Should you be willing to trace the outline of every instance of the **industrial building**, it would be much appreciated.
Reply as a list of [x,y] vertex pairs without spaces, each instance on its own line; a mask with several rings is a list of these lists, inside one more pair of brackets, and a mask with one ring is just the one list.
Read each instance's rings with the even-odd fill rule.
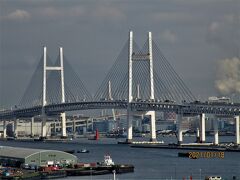
[[55,164],[73,164],[77,163],[77,157],[71,154],[65,152],[54,150],[34,149],[27,148],[23,148],[4,146],[0,146],[0,164],[2,164],[10,166],[14,166],[18,167],[22,164],[27,164],[32,165],[43,166]]

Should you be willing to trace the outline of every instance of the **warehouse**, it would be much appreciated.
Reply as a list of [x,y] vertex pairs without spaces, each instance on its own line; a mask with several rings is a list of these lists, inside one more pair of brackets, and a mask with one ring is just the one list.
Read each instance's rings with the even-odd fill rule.
[[55,164],[73,164],[77,163],[77,157],[71,154],[65,152],[54,150],[34,149],[27,148],[23,148],[4,146],[0,146],[0,164],[6,165],[9,166],[16,166],[18,167],[22,164],[30,164],[32,165],[43,166]]

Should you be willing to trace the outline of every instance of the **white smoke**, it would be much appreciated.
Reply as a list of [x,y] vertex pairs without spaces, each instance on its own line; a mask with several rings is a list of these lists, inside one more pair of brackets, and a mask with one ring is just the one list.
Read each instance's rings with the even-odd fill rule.
[[218,66],[217,79],[215,82],[215,85],[220,94],[224,95],[228,95],[234,93],[240,93],[240,59],[236,57],[235,57],[231,59],[225,59],[219,62]]

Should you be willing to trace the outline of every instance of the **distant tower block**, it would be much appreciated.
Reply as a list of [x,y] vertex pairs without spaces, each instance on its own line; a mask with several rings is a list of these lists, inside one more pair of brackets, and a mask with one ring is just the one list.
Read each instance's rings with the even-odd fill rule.
[[[47,71],[60,71],[61,73],[61,102],[64,103],[65,103],[65,97],[64,78],[64,74],[63,55],[63,48],[61,47],[59,48],[60,60],[60,66],[47,66],[47,49],[48,48],[44,47],[44,56],[43,61],[44,59],[43,68],[43,97],[42,108],[43,106],[42,113],[42,137],[46,137],[47,130],[46,129],[46,118],[47,118],[45,114],[45,106],[47,105],[46,96],[46,91]],[[66,137],[66,116],[65,112],[64,112],[60,114],[60,116],[62,127],[62,137]]]

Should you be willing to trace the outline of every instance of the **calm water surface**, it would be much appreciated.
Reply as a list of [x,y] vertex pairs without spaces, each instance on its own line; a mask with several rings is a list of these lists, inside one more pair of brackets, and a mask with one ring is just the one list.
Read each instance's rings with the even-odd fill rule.
[[[184,176],[187,180],[191,174],[194,180],[200,179],[204,179],[205,176],[213,175],[217,175],[221,176],[225,179],[234,179],[231,177],[235,176],[240,180],[240,152],[225,152],[225,156],[224,159],[213,158],[211,159],[203,159],[205,158],[196,159],[182,158],[177,156],[180,150],[137,148],[132,148],[127,145],[120,145],[116,144],[119,139],[102,139],[98,141],[83,139],[78,139],[68,143],[31,142],[19,142],[9,141],[5,142],[1,141],[0,145],[13,146],[32,148],[52,149],[61,150],[79,150],[83,148],[90,150],[90,153],[75,154],[79,158],[81,162],[97,162],[102,161],[105,154],[110,154],[115,163],[132,164],[135,166],[135,172],[131,173],[116,175],[117,180],[118,179],[183,179]],[[100,175],[102,176],[70,177],[64,179],[113,179],[113,175]],[[173,137],[161,137],[160,139],[166,142],[174,142],[177,140]],[[220,137],[220,141],[229,142],[234,141],[234,137]],[[194,142],[194,137],[185,137],[185,142]],[[213,137],[207,137],[207,141],[212,141]]]

